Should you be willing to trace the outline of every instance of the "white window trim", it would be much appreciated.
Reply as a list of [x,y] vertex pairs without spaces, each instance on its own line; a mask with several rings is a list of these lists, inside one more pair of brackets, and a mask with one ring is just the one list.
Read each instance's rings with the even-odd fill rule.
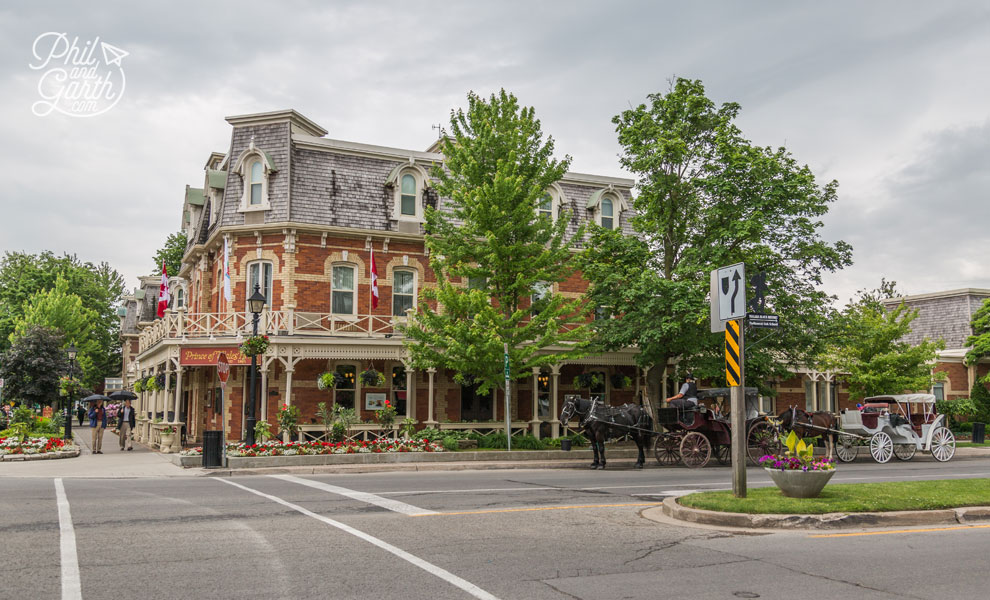
[[[411,273],[413,277],[412,308],[414,311],[418,309],[418,292],[419,278],[417,269],[409,268],[396,267],[392,271],[391,283],[392,285],[392,305],[391,310],[394,314],[394,299],[396,287],[395,277],[395,273],[400,272],[407,273]],[[400,315],[392,314],[393,319],[404,322],[407,318],[406,314]]]
[[[247,291],[245,302],[245,311],[250,313],[250,307],[247,299],[255,292],[251,283],[251,270],[252,266],[257,264],[261,265],[266,264],[270,265],[272,274],[271,281],[272,290],[264,289],[259,290],[266,296],[266,302],[264,306],[270,310],[272,306],[272,296],[274,293],[274,287],[275,273],[273,261],[266,259],[262,260],[253,260],[247,263],[245,273],[246,275],[245,280]],[[262,267],[259,273],[259,284],[264,282],[264,273]],[[221,290],[223,286],[221,281]]]
[[[546,191],[540,197],[541,203],[544,194],[549,194],[551,198],[552,216],[552,222],[556,223],[559,218],[564,207],[564,196],[560,187],[555,183],[550,185]],[[536,208],[537,216],[540,216],[541,210],[540,212],[539,203]]]
[[[271,173],[276,170],[266,154],[255,146],[252,140],[248,149],[243,152],[238,159],[234,171],[240,176],[242,191],[238,212],[271,211],[269,196],[269,181]],[[262,177],[262,194],[261,203],[256,205],[250,205],[250,181],[251,167],[256,162],[260,162],[263,168]]]
[[[621,212],[621,205],[617,195],[609,193],[602,196],[601,200],[604,201],[606,199],[610,200],[612,205],[612,225],[611,230],[619,230],[619,216]],[[603,227],[602,222],[603,215],[602,202],[599,202],[595,212],[596,222],[598,225]]]
[[[392,218],[396,220],[415,222],[421,223],[425,222],[424,206],[423,198],[428,179],[424,170],[416,165],[408,165],[398,170],[395,174],[394,179],[390,178],[393,183],[394,192],[393,203],[393,211]],[[402,180],[405,175],[412,175],[416,182],[416,186],[415,215],[405,215],[401,213]]]
[[[329,300],[329,311],[333,318],[340,318],[352,320],[356,320],[359,314],[358,297],[358,291],[359,283],[358,279],[359,271],[357,264],[346,262],[331,263],[330,270],[330,284],[331,292]],[[351,292],[353,300],[352,305],[353,313],[336,313],[333,309],[333,294],[335,290],[333,282],[333,270],[338,267],[345,267],[350,268],[354,271],[353,282],[353,288]]]

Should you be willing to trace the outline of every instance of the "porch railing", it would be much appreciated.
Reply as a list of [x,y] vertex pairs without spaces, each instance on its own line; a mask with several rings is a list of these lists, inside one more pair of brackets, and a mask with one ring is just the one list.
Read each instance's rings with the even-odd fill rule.
[[[319,334],[332,335],[348,335],[356,337],[381,337],[398,334],[398,324],[406,321],[406,317],[399,317],[384,315],[345,315],[299,311],[292,309],[275,311],[264,311],[260,316],[259,330],[269,335]],[[182,310],[166,312],[165,316],[143,330],[139,337],[139,351],[143,351],[166,339],[233,337],[249,335],[252,329],[251,316],[242,312],[220,313],[188,313]]]

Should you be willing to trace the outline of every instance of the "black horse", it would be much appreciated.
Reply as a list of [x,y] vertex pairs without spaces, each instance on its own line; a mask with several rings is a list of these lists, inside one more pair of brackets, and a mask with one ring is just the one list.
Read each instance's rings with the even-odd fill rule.
[[831,460],[837,437],[836,431],[838,426],[835,415],[826,411],[810,412],[794,406],[780,413],[777,417],[783,431],[793,430],[799,438],[812,437],[821,437],[825,444],[827,458]]
[[619,437],[627,434],[636,442],[638,449],[638,459],[633,467],[640,469],[644,467],[645,459],[645,447],[649,444],[652,437],[653,425],[652,419],[640,405],[626,404],[620,407],[608,407],[596,400],[570,398],[565,401],[560,419],[565,425],[574,415],[579,416],[585,435],[590,441],[594,457],[591,469],[604,469],[606,464],[604,442],[610,437]]

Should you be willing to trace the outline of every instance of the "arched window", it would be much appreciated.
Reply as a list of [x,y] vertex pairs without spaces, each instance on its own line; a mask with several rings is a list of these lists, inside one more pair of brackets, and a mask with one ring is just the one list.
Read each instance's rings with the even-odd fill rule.
[[415,307],[415,301],[416,290],[415,281],[415,272],[407,270],[395,270],[393,273],[393,286],[392,290],[393,306],[393,316],[406,316],[406,310]]
[[250,176],[249,180],[250,192],[249,190],[250,198],[249,205],[254,206],[261,205],[263,201],[263,166],[260,160],[256,160],[250,164]]
[[174,306],[176,309],[185,307],[184,289],[180,287],[176,291]]
[[603,228],[611,230],[614,228],[614,205],[612,199],[606,196],[601,199],[600,212],[600,224]]
[[[256,261],[248,264],[248,286],[246,292],[245,302],[254,293],[255,285],[259,285],[259,290],[264,296],[266,300],[266,304],[270,309],[272,306],[272,281],[273,267],[271,262],[267,261]],[[221,281],[221,290],[223,285]]]
[[417,187],[416,178],[411,174],[407,173],[402,176],[401,181],[400,214],[403,216],[417,216]]
[[554,202],[552,197],[548,192],[542,198],[538,208],[539,215],[549,219],[551,221],[555,220]]
[[355,269],[353,266],[341,265],[337,265],[332,267],[332,287],[331,310],[333,314],[353,315],[355,306]]

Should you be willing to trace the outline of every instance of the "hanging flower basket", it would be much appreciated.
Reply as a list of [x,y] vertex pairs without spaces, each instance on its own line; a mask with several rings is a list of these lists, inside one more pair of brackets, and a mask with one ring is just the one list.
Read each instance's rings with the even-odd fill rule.
[[264,354],[267,350],[270,344],[269,336],[263,335],[253,336],[245,340],[241,345],[239,349],[242,354],[248,357],[258,356]]
[[630,377],[623,375],[619,373],[615,373],[610,376],[610,382],[613,389],[622,389],[628,387],[632,385],[632,380]]
[[158,385],[157,378],[153,376],[149,376],[145,381],[144,386],[144,390],[153,392],[162,389]]
[[78,392],[81,386],[80,382],[72,377],[64,376],[59,379],[59,394],[64,397],[71,396],[75,396]]
[[601,376],[595,373],[583,373],[574,378],[573,386],[580,389],[588,389],[602,384],[603,382]]
[[318,389],[322,390],[326,390],[331,389],[335,386],[336,380],[335,374],[332,372],[325,372],[319,376],[317,381]]
[[133,384],[133,389],[134,393],[139,394],[143,392],[143,379],[137,379]]
[[361,381],[362,385],[369,387],[383,387],[385,384],[385,378],[383,373],[379,372],[373,368],[361,372],[359,376]]

